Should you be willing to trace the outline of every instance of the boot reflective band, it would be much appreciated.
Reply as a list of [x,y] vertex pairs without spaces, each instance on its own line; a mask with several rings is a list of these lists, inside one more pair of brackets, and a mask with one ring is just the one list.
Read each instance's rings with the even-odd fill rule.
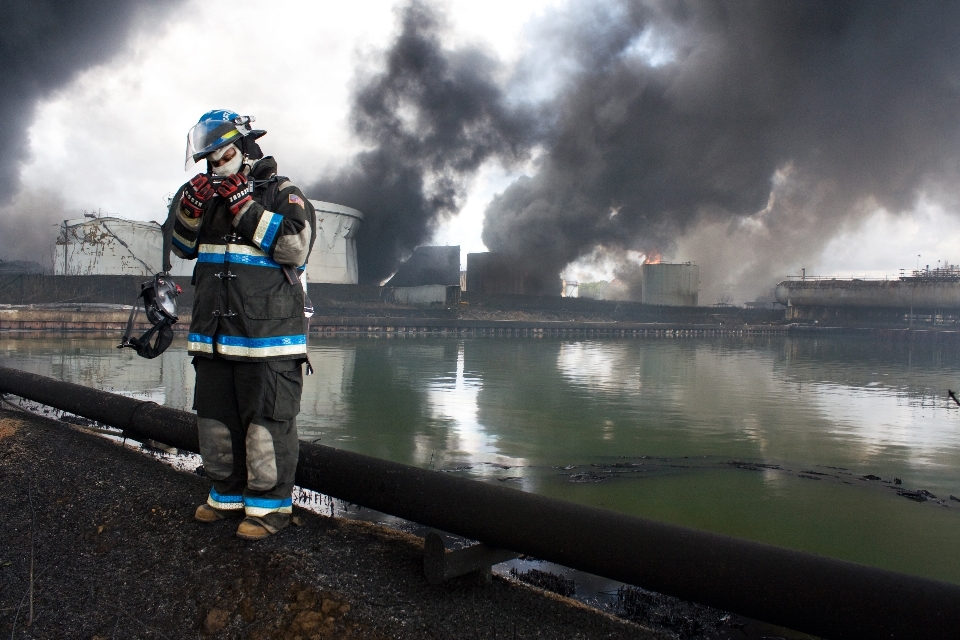
[[213,508],[221,510],[240,510],[244,508],[244,498],[240,495],[227,495],[219,494],[214,487],[211,490],[207,502]]
[[256,497],[244,497],[243,499],[246,515],[250,516],[261,517],[273,513],[292,513],[292,498],[279,499]]

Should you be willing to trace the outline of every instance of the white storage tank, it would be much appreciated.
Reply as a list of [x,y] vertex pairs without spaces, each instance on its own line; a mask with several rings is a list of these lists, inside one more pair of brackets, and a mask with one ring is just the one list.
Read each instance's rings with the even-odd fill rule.
[[[55,275],[126,275],[151,276],[160,271],[163,239],[159,223],[128,220],[114,216],[101,216],[67,220],[62,223],[55,247],[54,270]],[[179,276],[189,276],[192,272],[193,265],[173,255],[171,274]]]
[[689,262],[680,264],[671,264],[663,263],[642,265],[642,284],[641,301],[645,304],[668,306],[697,306],[699,289],[699,266]]
[[[150,276],[160,271],[163,239],[160,225],[155,222],[134,221],[114,216],[98,216],[63,221],[55,246],[54,271],[55,275],[127,275]],[[307,274],[309,282],[321,283],[358,284],[357,250],[355,237],[363,217],[360,211],[333,203],[311,200],[316,210],[317,222],[317,236],[309,260]],[[171,252],[172,276],[191,276],[194,265],[193,261],[184,261]]]
[[317,222],[317,234],[314,246],[308,262],[307,279],[312,283],[358,284],[358,273],[356,236],[364,215],[356,209],[332,203],[315,200],[310,200],[316,210]]

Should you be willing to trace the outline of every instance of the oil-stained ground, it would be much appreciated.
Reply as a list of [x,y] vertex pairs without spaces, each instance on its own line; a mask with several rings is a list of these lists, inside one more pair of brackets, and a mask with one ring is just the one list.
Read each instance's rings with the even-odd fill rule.
[[292,527],[263,542],[243,542],[234,536],[236,520],[201,526],[191,515],[209,487],[205,481],[105,439],[39,416],[0,409],[0,637],[25,638],[419,638],[667,638],[667,633],[645,629],[566,599],[497,577],[488,585],[467,577],[434,587],[427,585],[422,574],[422,539],[378,526],[301,512],[303,526]]

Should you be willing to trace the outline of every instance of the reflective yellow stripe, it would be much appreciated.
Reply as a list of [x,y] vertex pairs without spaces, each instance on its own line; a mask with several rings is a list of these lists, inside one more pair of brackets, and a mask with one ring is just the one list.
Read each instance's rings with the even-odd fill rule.
[[179,222],[190,230],[195,231],[198,229],[202,221],[202,218],[195,218],[188,216],[182,208],[177,211],[177,217]]
[[259,257],[270,257],[267,253],[256,247],[247,245],[230,244],[226,246],[226,253],[238,254]]
[[200,352],[207,353],[213,353],[213,345],[209,343],[188,341],[188,351]]
[[277,508],[272,508],[256,507],[248,505],[244,507],[246,515],[250,516],[261,517],[273,513],[292,513],[292,506],[284,506]]
[[197,239],[195,238],[192,240],[187,239],[182,236],[175,231],[172,234],[174,239],[175,239],[183,245],[187,247],[192,248],[196,245]]
[[[217,352],[224,355],[248,357],[269,357],[287,355],[295,355],[307,353],[306,344],[300,344],[263,347],[252,347],[229,345],[217,344]],[[205,347],[210,347],[213,345],[202,345]]]
[[222,245],[218,244],[201,244],[199,248],[199,252],[204,253],[213,253],[222,254],[229,253],[246,255],[260,257],[269,257],[269,254],[254,246],[235,244]]
[[[273,242],[276,237],[276,227],[279,225],[281,216],[265,209],[261,216],[256,230],[252,239],[255,244],[262,247],[266,239],[269,247]],[[275,229],[271,232],[272,226]]]
[[242,501],[236,502],[221,502],[208,495],[207,504],[212,507],[219,510],[240,510],[244,509],[244,505]]

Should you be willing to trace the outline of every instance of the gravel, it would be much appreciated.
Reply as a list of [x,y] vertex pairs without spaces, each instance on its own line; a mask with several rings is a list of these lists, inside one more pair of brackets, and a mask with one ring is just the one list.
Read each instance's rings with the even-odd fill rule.
[[[675,636],[625,621],[567,598],[496,576],[488,585],[468,576],[432,588],[422,574],[422,538],[371,524],[298,511],[302,523],[262,542],[245,542],[233,536],[237,520],[201,526],[191,515],[209,488],[205,481],[118,443],[82,432],[80,428],[26,413],[0,410],[0,541],[0,633],[12,638],[302,638],[669,638]],[[32,625],[30,617],[32,564]]]

